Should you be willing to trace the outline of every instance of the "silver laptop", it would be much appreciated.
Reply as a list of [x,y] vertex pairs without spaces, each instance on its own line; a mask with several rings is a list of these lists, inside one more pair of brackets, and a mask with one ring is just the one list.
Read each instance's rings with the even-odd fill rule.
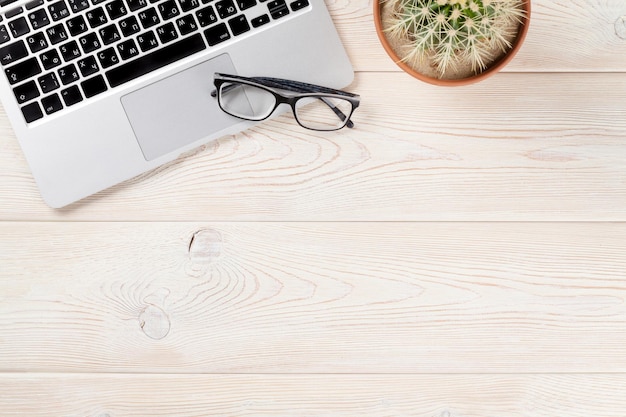
[[0,61],[5,75],[0,77],[0,97],[44,199],[51,207],[62,207],[176,158],[181,154],[210,140],[248,128],[251,124],[223,113],[212,96],[214,72],[250,76],[266,76],[298,80],[342,89],[352,81],[353,71],[323,0],[33,0],[25,1],[3,0],[0,27]]

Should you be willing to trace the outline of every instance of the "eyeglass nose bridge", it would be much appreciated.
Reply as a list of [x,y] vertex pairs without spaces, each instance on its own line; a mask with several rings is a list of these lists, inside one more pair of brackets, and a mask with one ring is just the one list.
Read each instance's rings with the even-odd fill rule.
[[281,104],[286,104],[294,109],[295,104],[298,100],[300,97],[296,96],[292,96],[287,94],[275,94],[276,100],[276,104],[277,106]]
[[276,101],[272,113],[274,113],[281,105],[285,105],[291,108],[291,110],[295,118],[297,119],[296,112],[296,102],[303,97],[282,95],[274,94]]

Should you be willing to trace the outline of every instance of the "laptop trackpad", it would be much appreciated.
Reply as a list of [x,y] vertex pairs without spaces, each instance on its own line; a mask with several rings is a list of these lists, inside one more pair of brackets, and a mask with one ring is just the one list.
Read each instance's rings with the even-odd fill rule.
[[213,89],[213,73],[218,72],[236,74],[234,66],[228,54],[223,54],[122,97],[121,101],[139,144],[146,160],[152,160],[242,121],[225,114],[219,107],[216,99],[209,95]]

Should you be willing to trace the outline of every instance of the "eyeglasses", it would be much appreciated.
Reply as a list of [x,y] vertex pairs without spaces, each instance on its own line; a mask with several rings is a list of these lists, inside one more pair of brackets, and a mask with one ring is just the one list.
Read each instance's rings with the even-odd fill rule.
[[217,97],[219,106],[224,112],[241,119],[256,121],[267,119],[279,105],[284,103],[290,106],[297,122],[304,128],[321,131],[331,131],[340,129],[344,127],[353,128],[354,125],[350,118],[355,109],[359,106],[360,100],[358,95],[325,87],[289,80],[265,77],[244,77],[219,73],[214,74],[214,83],[216,90],[212,91],[211,96]]

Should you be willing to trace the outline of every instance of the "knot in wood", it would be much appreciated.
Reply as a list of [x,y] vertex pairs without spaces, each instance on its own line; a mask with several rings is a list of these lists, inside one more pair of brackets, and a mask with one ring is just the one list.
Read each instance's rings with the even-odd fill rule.
[[614,26],[615,28],[615,32],[618,37],[624,40],[626,40],[626,15],[623,15],[618,18],[615,22]]
[[149,305],[142,310],[139,316],[139,323],[142,330],[148,337],[157,340],[163,339],[170,332],[170,319],[163,309],[154,305]]
[[189,263],[187,269],[187,273],[192,276],[197,277],[201,276],[205,274],[210,264],[216,261],[222,255],[223,243],[222,235],[219,231],[212,229],[201,229],[193,234],[189,244]]

